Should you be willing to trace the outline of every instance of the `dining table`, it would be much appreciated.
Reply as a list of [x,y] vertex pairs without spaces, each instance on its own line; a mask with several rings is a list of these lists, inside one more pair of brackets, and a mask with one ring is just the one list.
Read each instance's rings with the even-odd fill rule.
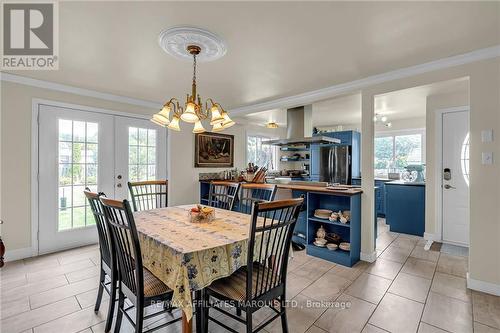
[[[192,333],[193,301],[193,293],[198,293],[214,281],[229,276],[247,263],[247,254],[251,220],[251,215],[215,208],[215,215],[213,220],[209,222],[191,222],[190,211],[196,204],[178,206],[135,212],[134,217],[138,233],[144,267],[150,271],[173,291],[172,304],[182,310],[182,333]],[[197,327],[201,328],[201,323],[197,323]],[[196,320],[201,320],[199,315]]]

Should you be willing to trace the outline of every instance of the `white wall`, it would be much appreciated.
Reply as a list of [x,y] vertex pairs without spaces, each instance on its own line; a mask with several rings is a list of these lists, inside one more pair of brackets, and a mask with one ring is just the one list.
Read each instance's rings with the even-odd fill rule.
[[[190,130],[191,126],[184,123],[180,126],[185,129],[180,132],[171,131],[169,134],[168,148],[169,156],[168,160],[169,180],[169,204],[173,205],[190,204],[199,202],[199,173],[208,172],[218,172],[229,168],[194,168],[194,135]],[[241,169],[245,168],[246,164],[246,135],[257,134],[281,138],[285,137],[286,133],[284,128],[272,129],[268,129],[264,127],[249,125],[235,125],[222,133],[234,135],[234,167]]]

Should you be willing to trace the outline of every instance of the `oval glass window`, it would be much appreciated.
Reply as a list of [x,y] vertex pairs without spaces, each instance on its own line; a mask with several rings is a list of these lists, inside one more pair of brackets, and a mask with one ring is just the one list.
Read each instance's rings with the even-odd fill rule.
[[467,186],[469,186],[469,149],[470,145],[469,134],[468,132],[463,142],[461,152],[461,163],[462,173]]

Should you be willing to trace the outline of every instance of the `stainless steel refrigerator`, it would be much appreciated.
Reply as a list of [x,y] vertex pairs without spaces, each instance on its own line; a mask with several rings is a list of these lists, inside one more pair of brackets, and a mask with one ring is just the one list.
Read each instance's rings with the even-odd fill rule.
[[350,145],[334,145],[328,146],[320,147],[320,159],[319,163],[320,169],[320,181],[330,183],[347,184],[351,184],[352,170],[351,162],[352,160],[352,150]]

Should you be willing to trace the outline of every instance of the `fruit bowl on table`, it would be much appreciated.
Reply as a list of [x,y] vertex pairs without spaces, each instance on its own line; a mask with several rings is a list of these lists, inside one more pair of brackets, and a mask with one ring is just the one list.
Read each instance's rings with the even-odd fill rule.
[[199,205],[197,205],[197,206],[190,209],[189,212],[190,221],[196,223],[202,223],[211,222],[215,217],[215,209],[211,207],[206,207]]

